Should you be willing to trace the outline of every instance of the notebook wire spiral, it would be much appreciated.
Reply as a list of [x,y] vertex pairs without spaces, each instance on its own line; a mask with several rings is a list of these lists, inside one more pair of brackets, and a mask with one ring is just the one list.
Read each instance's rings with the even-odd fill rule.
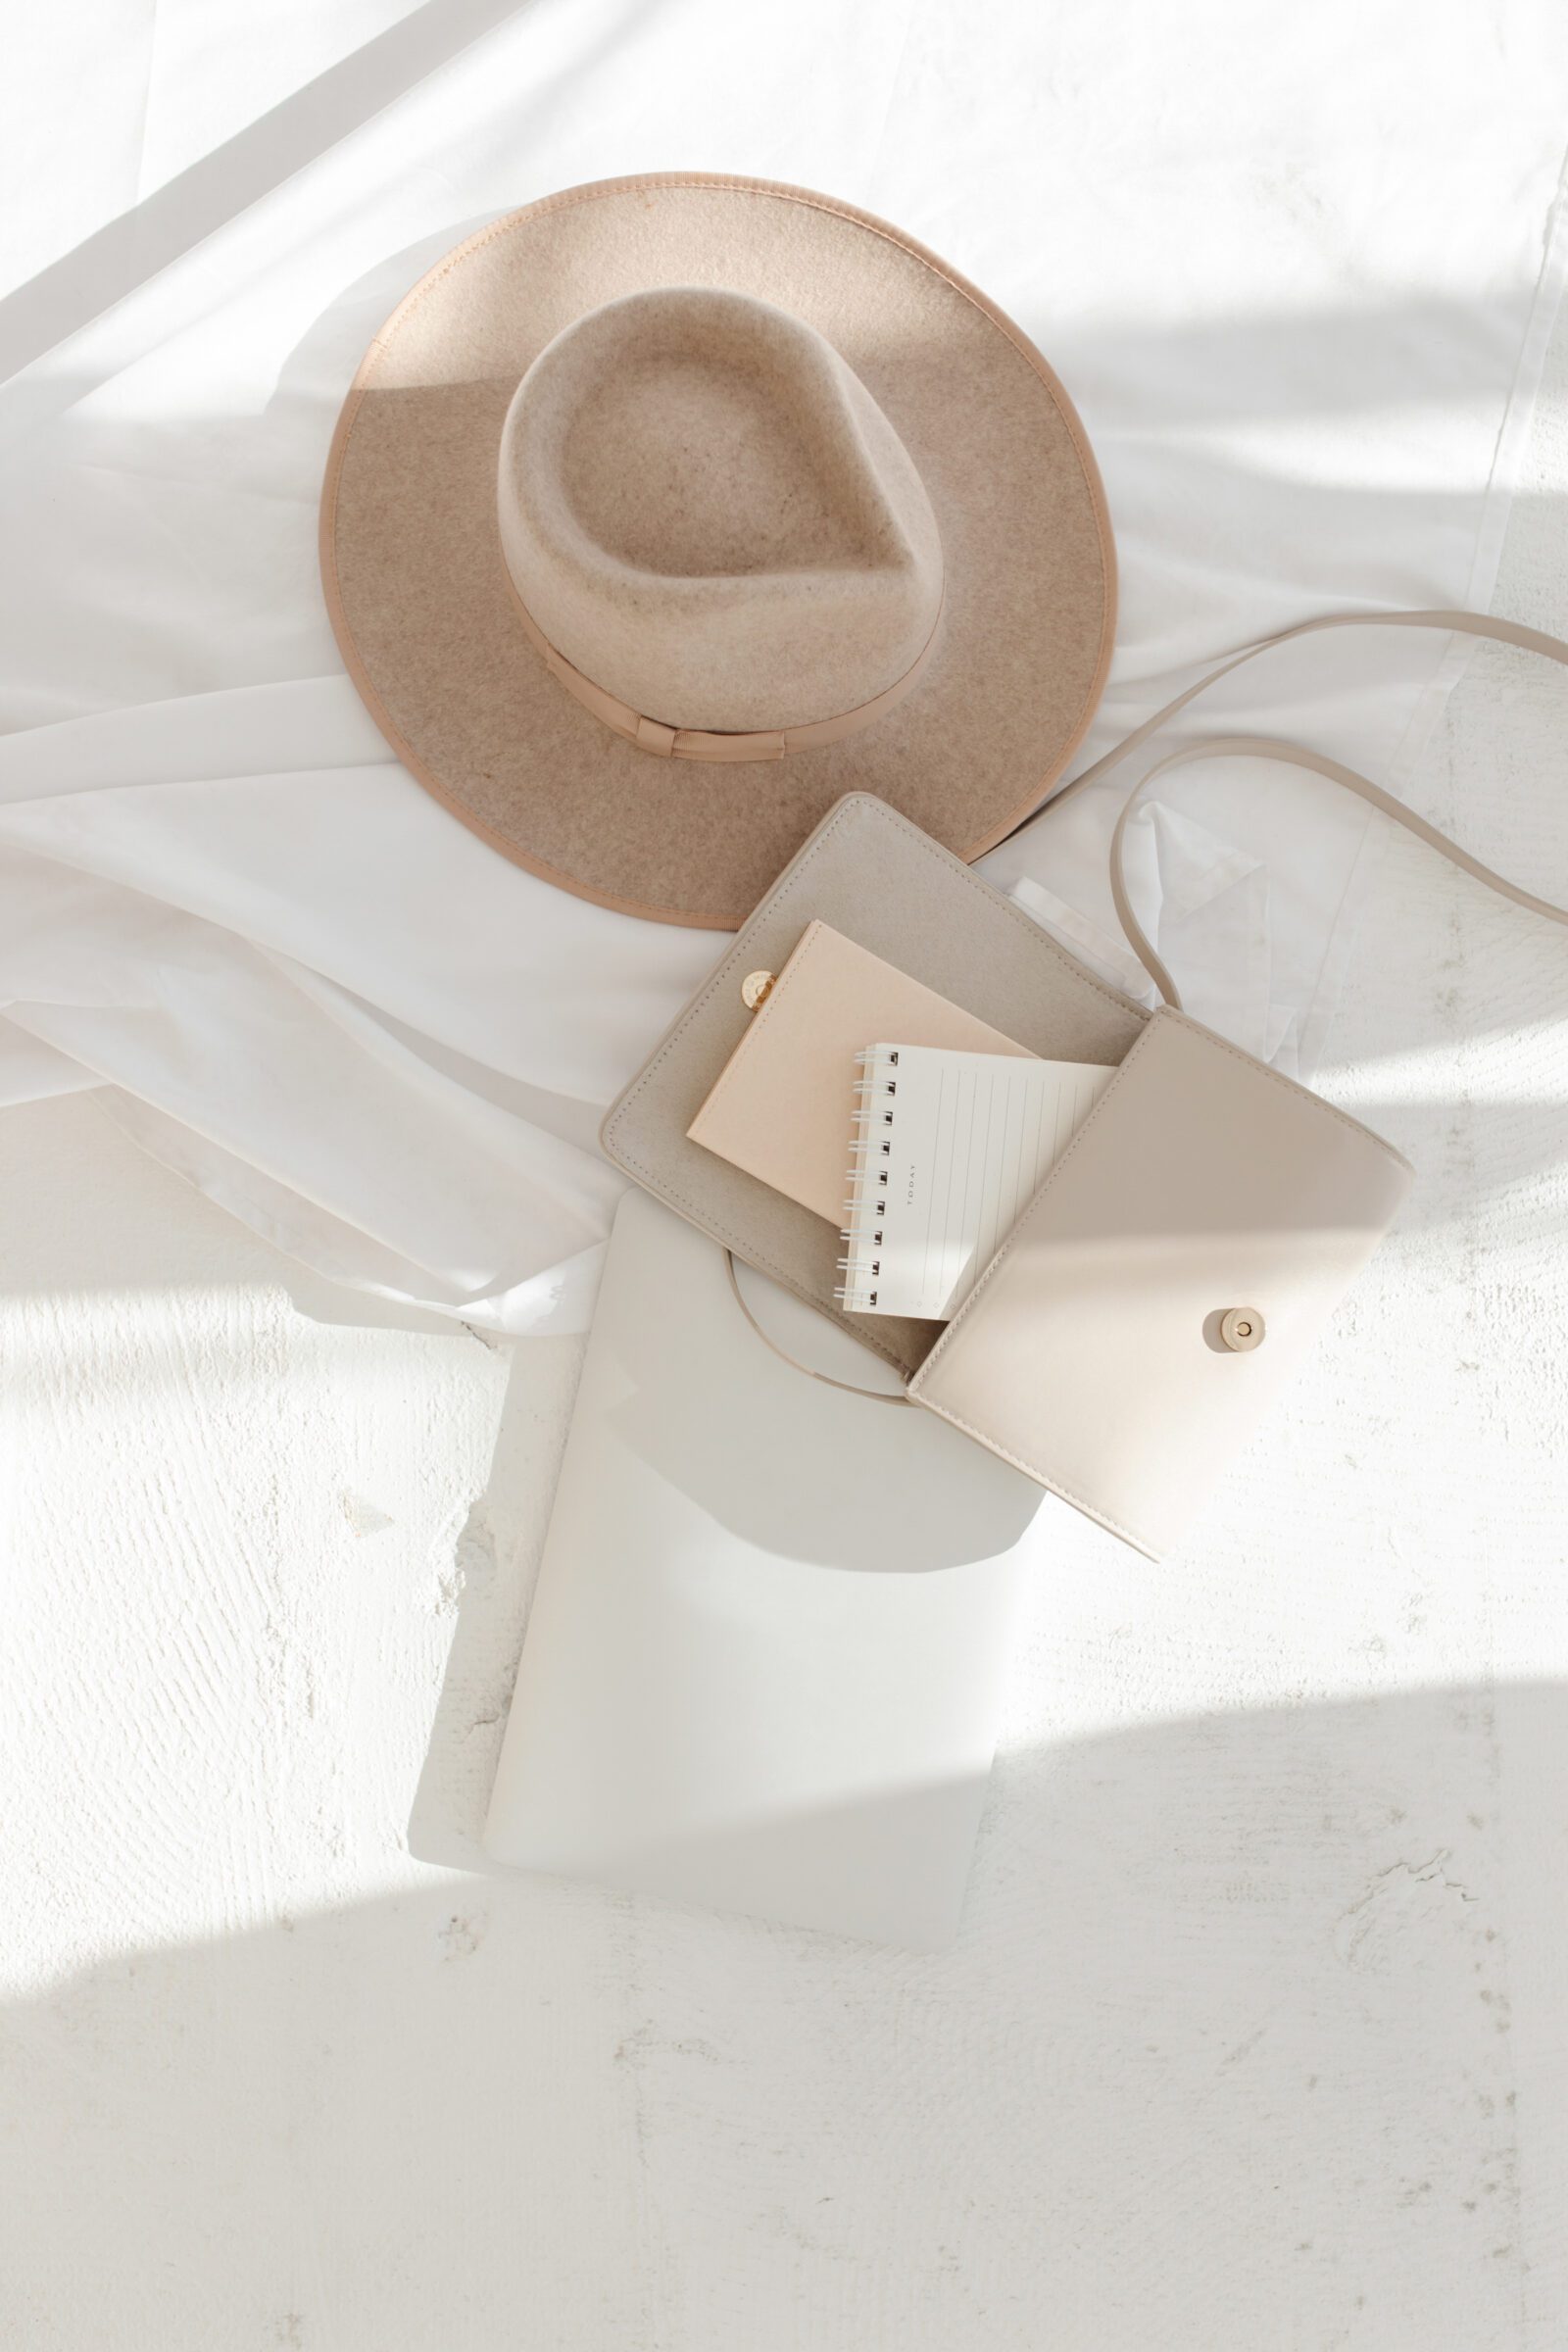
[[888,1223],[888,1184],[891,1165],[899,1048],[879,1045],[857,1054],[856,1062],[864,1074],[856,1084],[845,1225],[839,1234],[848,1253],[836,1261],[846,1280],[835,1288],[834,1297],[849,1311],[873,1311],[877,1308],[882,1248]]
[[1113,1067],[883,1042],[858,1053],[843,1255],[835,1298],[847,1311],[944,1320],[956,1313],[1047,1173],[1114,1073]]

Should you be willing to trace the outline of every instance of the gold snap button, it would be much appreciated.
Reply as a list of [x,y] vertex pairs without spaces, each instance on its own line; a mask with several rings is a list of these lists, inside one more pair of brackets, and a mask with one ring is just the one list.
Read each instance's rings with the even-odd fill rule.
[[1234,1308],[1222,1313],[1219,1324],[1219,1337],[1226,1348],[1234,1351],[1245,1351],[1254,1348],[1262,1343],[1265,1333],[1264,1319],[1257,1310],[1250,1308]]
[[758,970],[747,975],[741,986],[742,999],[748,1009],[756,1011],[772,988],[775,976],[771,971]]

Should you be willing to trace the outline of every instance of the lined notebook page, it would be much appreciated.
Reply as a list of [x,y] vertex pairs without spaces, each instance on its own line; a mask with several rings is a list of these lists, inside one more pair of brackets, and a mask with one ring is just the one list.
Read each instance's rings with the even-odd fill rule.
[[860,1057],[841,1297],[849,1310],[935,1319],[951,1318],[1005,1238],[1038,1185],[1114,1074],[1114,1067],[880,1044]]

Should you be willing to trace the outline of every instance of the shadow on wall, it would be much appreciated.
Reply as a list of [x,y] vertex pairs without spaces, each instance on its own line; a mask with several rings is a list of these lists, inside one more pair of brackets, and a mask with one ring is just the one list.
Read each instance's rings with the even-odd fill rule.
[[0,381],[20,369],[182,257],[514,16],[526,0],[428,0],[340,60],[0,301]]
[[443,1884],[201,1946],[118,1955],[0,2017],[7,2083],[0,2192],[9,2246],[0,2284],[7,2341],[67,2352],[244,2347],[650,2347],[896,2346],[1204,2352],[1235,2345],[1410,2351],[1517,2344],[1532,2182],[1519,2158],[1539,2077],[1514,2089],[1510,2003],[1547,1994],[1568,1933],[1564,1792],[1568,1689],[1528,1684],[1182,1720],[1002,1758],[959,1943],[920,1958],[523,1878]]

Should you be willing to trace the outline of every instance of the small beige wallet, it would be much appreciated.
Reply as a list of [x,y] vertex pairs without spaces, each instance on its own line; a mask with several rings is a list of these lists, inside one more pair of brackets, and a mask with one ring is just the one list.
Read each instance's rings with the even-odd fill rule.
[[818,1215],[693,1141],[689,1130],[753,1020],[741,991],[748,973],[778,969],[808,924],[822,922],[1040,1056],[1118,1064],[1117,1073],[950,1325],[845,1314],[859,1338],[906,1372],[908,1396],[1153,1558],[1177,1544],[1227,1460],[1246,1441],[1396,1212],[1411,1180],[1407,1162],[1368,1129],[1174,1009],[1151,1012],[1104,985],[970,869],[877,799],[851,795],[814,831],[604,1124],[603,1145],[615,1164],[719,1242],[832,1316],[839,1237]]
[[810,922],[771,985],[687,1132],[692,1141],[779,1191],[839,1229],[843,1224],[857,1056],[875,1040],[1029,1058],[1028,1050],[816,918]]

